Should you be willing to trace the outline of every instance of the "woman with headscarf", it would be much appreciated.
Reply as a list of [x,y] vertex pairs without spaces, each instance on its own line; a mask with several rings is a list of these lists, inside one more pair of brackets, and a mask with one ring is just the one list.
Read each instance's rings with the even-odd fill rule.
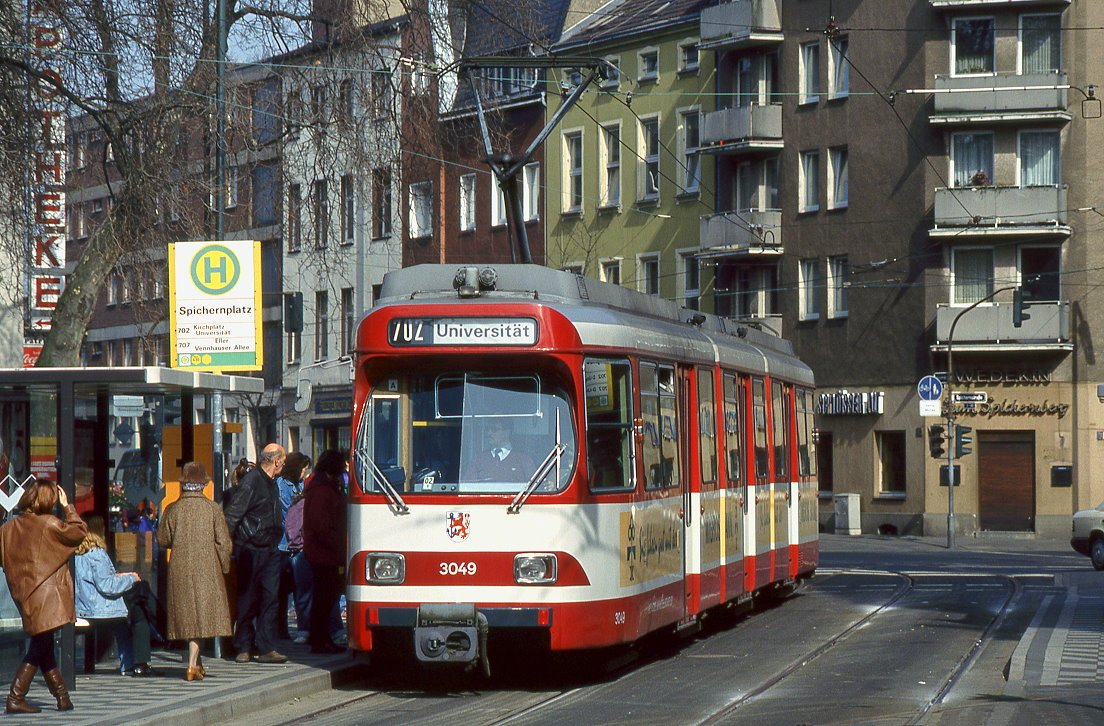
[[206,673],[199,656],[201,639],[231,635],[232,629],[224,575],[229,572],[231,561],[231,539],[221,507],[205,497],[202,491],[209,480],[205,467],[197,462],[188,462],[183,469],[180,498],[165,509],[158,531],[158,543],[172,549],[168,572],[168,639],[173,640],[187,640],[189,649],[185,681],[202,680]]
[[[17,670],[6,703],[6,713],[38,713],[40,709],[26,702],[25,697],[37,670],[41,669],[50,692],[56,698],[58,711],[72,710],[73,706],[57,663],[54,651],[54,634],[61,626],[75,622],[74,586],[69,567],[69,560],[86,535],[86,527],[62,489],[48,479],[37,479],[21,496],[18,506],[20,514],[0,527],[0,559],[11,595],[21,614],[23,629],[30,638],[28,650]],[[53,515],[53,511],[59,504],[63,507],[64,521]]]

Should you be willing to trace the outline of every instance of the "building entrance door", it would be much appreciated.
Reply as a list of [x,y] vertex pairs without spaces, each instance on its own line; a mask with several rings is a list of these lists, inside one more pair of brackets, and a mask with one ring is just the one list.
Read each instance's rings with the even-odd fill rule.
[[1034,431],[985,432],[978,432],[979,510],[979,526],[982,531],[1034,531],[1035,519],[1035,478]]

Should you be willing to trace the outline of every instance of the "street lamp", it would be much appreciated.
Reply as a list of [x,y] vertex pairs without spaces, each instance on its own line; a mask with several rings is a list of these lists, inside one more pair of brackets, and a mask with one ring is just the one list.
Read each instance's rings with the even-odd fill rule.
[[955,542],[954,488],[956,484],[954,467],[955,447],[950,444],[957,440],[955,434],[955,416],[952,393],[953,380],[953,341],[955,329],[961,317],[982,303],[989,301],[998,294],[1011,290],[1019,290],[1019,286],[1007,286],[995,290],[986,296],[978,300],[958,313],[952,322],[947,341],[947,381],[945,387],[946,397],[946,410],[948,445],[946,449],[947,460],[948,502],[947,529],[947,549],[954,549]]

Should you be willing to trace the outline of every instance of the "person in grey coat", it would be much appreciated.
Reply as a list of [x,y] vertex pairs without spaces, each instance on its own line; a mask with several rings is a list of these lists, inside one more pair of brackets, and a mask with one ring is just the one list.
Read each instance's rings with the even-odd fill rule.
[[172,640],[187,640],[189,647],[188,664],[185,680],[202,680],[206,672],[199,657],[201,639],[231,635],[232,629],[224,576],[230,570],[232,545],[230,535],[220,506],[204,496],[202,490],[209,480],[205,467],[197,462],[188,462],[183,469],[180,498],[165,510],[158,529],[158,540],[161,545],[172,549],[168,572],[168,638]]

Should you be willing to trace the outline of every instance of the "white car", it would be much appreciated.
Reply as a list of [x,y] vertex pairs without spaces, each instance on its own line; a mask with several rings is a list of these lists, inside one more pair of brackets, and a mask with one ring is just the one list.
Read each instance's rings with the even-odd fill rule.
[[1071,546],[1079,553],[1089,556],[1095,569],[1104,571],[1104,501],[1095,508],[1079,511],[1073,515],[1072,526]]

